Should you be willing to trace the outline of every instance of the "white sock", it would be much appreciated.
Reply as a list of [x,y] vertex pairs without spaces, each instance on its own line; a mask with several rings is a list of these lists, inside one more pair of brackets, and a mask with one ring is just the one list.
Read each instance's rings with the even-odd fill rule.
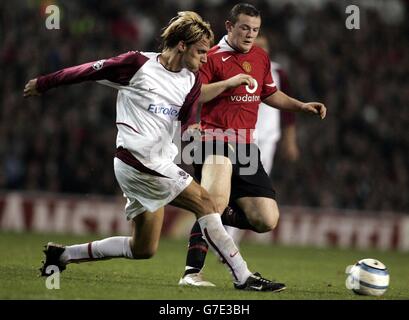
[[233,277],[234,282],[241,284],[243,284],[252,273],[248,270],[247,265],[234,242],[225,229],[221,221],[221,216],[217,213],[213,213],[204,216],[198,219],[202,232],[209,245],[222,260],[225,261]]
[[104,259],[116,257],[123,257],[132,259],[133,257],[131,250],[130,243],[130,237],[124,237],[118,236],[104,239],[83,244],[67,246],[60,259],[63,263],[82,262],[99,259]]

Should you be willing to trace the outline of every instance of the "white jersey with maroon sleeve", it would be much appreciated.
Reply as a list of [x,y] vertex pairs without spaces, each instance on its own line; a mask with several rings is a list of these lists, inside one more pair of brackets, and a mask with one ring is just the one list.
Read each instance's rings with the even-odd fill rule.
[[[57,86],[76,83],[88,80],[94,80],[118,89],[117,102],[117,118],[116,122],[118,130],[117,147],[122,147],[128,150],[140,161],[147,164],[151,162],[160,162],[162,158],[174,158],[176,147],[172,142],[176,121],[186,119],[189,115],[190,110],[194,107],[200,94],[201,83],[197,75],[185,68],[178,72],[169,71],[158,61],[159,53],[148,53],[133,51],[109,59],[92,62],[58,71],[54,73],[38,78],[37,88],[41,92]],[[163,151],[154,153],[159,149]]]
[[189,117],[191,109],[195,107],[200,93],[201,84],[198,75],[184,68],[178,72],[169,71],[158,61],[160,53],[147,53],[132,51],[110,59],[102,60],[64,69],[37,79],[37,88],[40,93],[54,87],[91,80],[116,88],[118,92],[116,107],[117,111],[116,123],[118,130],[116,142],[117,148],[114,164],[116,178],[128,200],[126,208],[127,219],[131,219],[142,212],[147,211],[153,212],[167,204],[171,201],[191,183],[192,177],[172,162],[178,150],[172,141],[178,119],[184,122]]

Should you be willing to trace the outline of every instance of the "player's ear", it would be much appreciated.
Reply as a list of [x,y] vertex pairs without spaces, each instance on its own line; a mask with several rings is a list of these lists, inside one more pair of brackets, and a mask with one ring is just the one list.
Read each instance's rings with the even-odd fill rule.
[[231,21],[227,20],[226,22],[225,20],[225,27],[228,32],[231,32],[233,27],[234,27],[234,25]]
[[185,51],[187,47],[185,42],[181,40],[181,42],[180,40],[177,46],[178,52],[181,53],[185,52]]

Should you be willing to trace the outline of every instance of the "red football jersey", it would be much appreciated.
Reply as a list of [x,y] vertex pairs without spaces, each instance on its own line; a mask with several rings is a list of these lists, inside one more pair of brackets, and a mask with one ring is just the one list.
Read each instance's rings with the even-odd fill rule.
[[[251,50],[247,53],[238,52],[229,45],[226,40],[226,35],[219,43],[209,51],[207,64],[203,65],[200,71],[201,80],[205,84],[225,80],[240,73],[245,73],[250,75],[256,80],[256,84],[251,87],[242,85],[233,89],[227,90],[209,102],[202,105],[200,117],[201,125],[208,139],[210,135],[209,131],[216,129],[221,129],[225,131],[233,132],[238,142],[252,143],[252,133],[255,127],[260,102],[277,90],[272,78],[270,60],[266,52],[257,46],[253,46]],[[227,137],[220,138],[220,135],[216,135],[218,140],[222,139],[227,142]]]

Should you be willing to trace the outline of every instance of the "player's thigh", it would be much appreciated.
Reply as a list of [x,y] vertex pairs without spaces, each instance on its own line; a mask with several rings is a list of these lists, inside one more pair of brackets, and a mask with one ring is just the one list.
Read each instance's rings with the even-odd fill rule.
[[229,199],[231,190],[232,164],[230,160],[226,157],[219,155],[209,155],[206,159],[203,165],[202,170],[201,184],[209,193],[212,199],[215,201],[219,211],[223,211],[228,204]]
[[279,218],[279,209],[277,204],[275,200],[271,198],[263,197],[243,197],[235,200],[236,202],[245,213],[250,223],[256,227],[260,227],[262,229],[259,231],[266,231],[271,230],[275,228],[278,222]]
[[164,213],[164,208],[162,207],[154,212],[150,212],[146,211],[140,214],[133,218],[132,223],[133,230],[132,231],[132,241],[131,246],[134,257],[142,259],[152,257],[155,253],[158,247],[160,238],[163,221]]
[[180,208],[188,210],[192,212],[199,218],[207,214],[218,212],[215,204],[212,200],[207,190],[200,185],[194,181],[192,181],[171,203],[171,204]]

